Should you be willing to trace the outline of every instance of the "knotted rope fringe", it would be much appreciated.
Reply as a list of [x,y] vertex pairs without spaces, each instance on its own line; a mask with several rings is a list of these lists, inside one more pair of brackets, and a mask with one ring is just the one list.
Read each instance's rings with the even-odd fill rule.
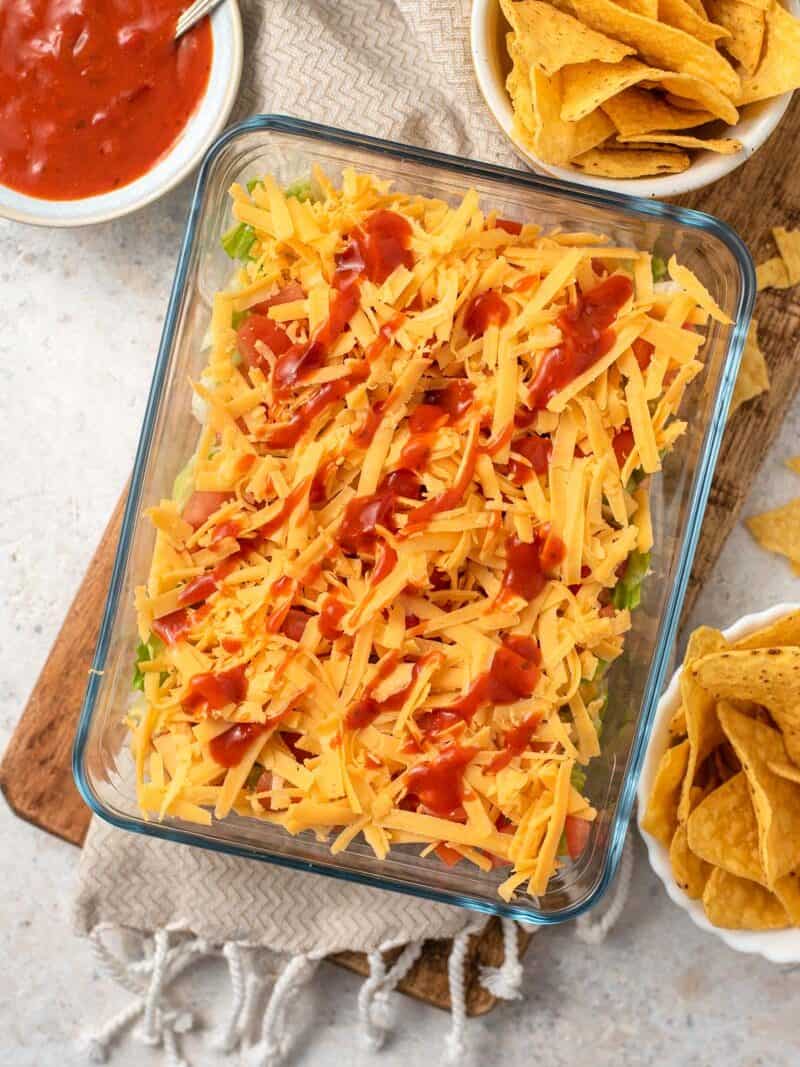
[[[212,1047],[229,1052],[243,1044],[252,1032],[267,982],[257,968],[257,946],[229,942],[219,948],[186,933],[187,923],[156,931],[152,938],[139,937],[142,957],[134,959],[115,954],[104,940],[106,934],[123,932],[112,924],[99,924],[90,934],[90,943],[100,968],[135,999],[84,1040],[90,1062],[104,1063],[121,1034],[141,1017],[141,1024],[133,1031],[137,1039],[150,1046],[163,1046],[166,1067],[189,1067],[180,1052],[178,1037],[196,1026],[192,1013],[171,1007],[165,995],[171,984],[199,958],[223,956],[228,965],[232,995],[228,1018],[211,1037]],[[291,1047],[290,1007],[302,988],[311,981],[320,961],[305,954],[291,958],[275,981],[263,1015],[260,1039],[252,1050],[252,1067],[279,1067]],[[389,996],[421,955],[423,941],[407,942],[394,964],[387,969],[384,954],[399,945],[388,941],[369,955],[370,972],[359,992],[358,1009],[367,1043],[374,1051],[381,1048],[392,1026]],[[464,1057],[466,1014],[465,963],[470,938],[485,927],[486,918],[477,916],[454,938],[448,964],[452,1020],[446,1039],[446,1062],[455,1063]],[[618,876],[601,908],[578,918],[575,933],[585,943],[596,945],[603,941],[617,921],[626,904],[632,880],[633,850],[630,838],[624,844]],[[519,999],[523,970],[518,951],[517,923],[503,918],[504,962],[499,968],[481,967],[479,981],[492,995],[504,999]]]
[[298,955],[291,958],[276,981],[264,1014],[261,1038],[254,1048],[251,1062],[254,1067],[277,1067],[283,1060],[291,1045],[291,1035],[287,1023],[289,1009],[301,989],[310,982],[321,960],[307,955]]
[[168,1067],[187,1067],[178,1050],[177,1036],[193,1028],[195,1021],[190,1012],[172,1010],[163,1003],[164,990],[198,958],[214,953],[207,942],[199,938],[182,939],[170,947],[170,930],[160,930],[150,939],[140,938],[144,950],[152,943],[152,953],[134,961],[115,955],[103,939],[107,932],[120,932],[111,924],[100,924],[91,932],[90,943],[99,966],[135,999],[98,1030],[84,1039],[89,1061],[96,1063],[105,1062],[113,1045],[125,1029],[142,1015],[142,1025],[134,1032],[138,1039],[151,1046],[163,1045]]
[[586,944],[596,945],[602,942],[620,917],[628,898],[632,881],[633,865],[633,847],[629,835],[624,845],[618,873],[615,882],[608,891],[607,899],[599,907],[579,917],[576,921],[576,936]]
[[368,978],[362,983],[358,998],[358,1010],[367,1046],[376,1051],[382,1047],[393,1023],[389,1000],[390,995],[400,981],[404,978],[421,954],[424,942],[420,941],[408,942],[387,974],[384,958],[384,953],[398,946],[395,942],[387,942],[368,956],[370,971]]
[[487,921],[483,916],[472,920],[454,939],[448,962],[448,975],[451,1004],[451,1026],[445,1040],[446,1061],[454,1065],[463,1059],[465,1052],[464,1029],[466,1020],[466,993],[464,975],[466,955],[470,938],[481,930]]
[[522,994],[520,989],[523,973],[523,969],[519,956],[518,933],[516,921],[502,918],[502,927],[504,946],[504,957],[502,965],[498,968],[481,967],[479,980],[481,985],[496,998],[509,1000],[521,998]]

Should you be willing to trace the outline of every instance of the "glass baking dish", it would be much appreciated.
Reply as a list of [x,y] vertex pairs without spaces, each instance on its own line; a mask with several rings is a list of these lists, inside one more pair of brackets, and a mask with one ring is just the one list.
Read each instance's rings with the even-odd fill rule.
[[[74,773],[83,798],[98,815],[122,828],[237,855],[344,878],[535,923],[556,923],[578,915],[599,899],[613,878],[621,853],[643,755],[672,646],[754,298],[754,273],[750,256],[737,235],[715,218],[672,206],[600,192],[283,117],[257,116],[226,132],[209,151],[198,177],[165,321],[104,616],[75,743]],[[293,838],[280,827],[234,814],[207,829],[172,817],[161,823],[144,820],[137,808],[127,732],[122,721],[130,696],[136,633],[132,591],[146,576],[154,539],[142,509],[169,495],[174,478],[194,449],[198,427],[192,416],[189,378],[198,378],[203,365],[202,340],[209,323],[212,296],[230,279],[231,265],[220,246],[220,236],[230,225],[227,188],[269,171],[284,185],[307,176],[315,162],[336,180],[346,165],[393,179],[399,188],[453,201],[474,185],[486,210],[495,209],[505,218],[535,221],[547,229],[591,230],[607,234],[616,242],[655,251],[666,260],[673,252],[697,275],[734,322],[729,328],[711,322],[703,355],[705,370],[689,387],[680,413],[689,425],[652,484],[652,512],[655,540],[651,569],[623,654],[609,675],[610,700],[603,728],[603,754],[589,765],[586,789],[599,814],[582,856],[559,871],[541,898],[520,897],[507,904],[495,894],[504,872],[485,873],[464,863],[449,869],[435,857],[421,858],[416,847],[401,846],[380,862],[365,843],[334,856],[308,832]]]

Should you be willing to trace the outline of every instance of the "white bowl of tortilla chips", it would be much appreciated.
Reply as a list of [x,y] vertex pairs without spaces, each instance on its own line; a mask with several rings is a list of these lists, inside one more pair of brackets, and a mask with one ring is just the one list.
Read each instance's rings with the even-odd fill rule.
[[[779,964],[800,962],[800,874],[800,850],[800,713],[784,710],[800,706],[793,698],[800,688],[800,624],[800,604],[782,604],[763,612],[745,616],[722,633],[703,626],[691,635],[685,659],[659,702],[638,788],[638,822],[653,870],[661,879],[671,900],[688,912],[693,922],[738,951],[759,954]],[[771,705],[770,724],[758,705]],[[703,761],[709,778],[701,785]],[[770,880],[778,892],[765,888]]]
[[575,183],[633,195],[668,198],[712,184],[745,162],[770,136],[786,111],[794,88],[800,87],[800,21],[800,0],[707,0],[703,7],[695,0],[580,0],[472,0],[471,48],[478,84],[493,116],[524,160],[541,174]]

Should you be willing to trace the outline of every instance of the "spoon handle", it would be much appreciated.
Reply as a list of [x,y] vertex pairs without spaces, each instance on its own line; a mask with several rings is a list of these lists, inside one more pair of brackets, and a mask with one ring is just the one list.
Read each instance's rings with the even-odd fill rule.
[[186,10],[182,12],[177,22],[175,34],[176,39],[182,35],[217,6],[223,0],[194,0]]

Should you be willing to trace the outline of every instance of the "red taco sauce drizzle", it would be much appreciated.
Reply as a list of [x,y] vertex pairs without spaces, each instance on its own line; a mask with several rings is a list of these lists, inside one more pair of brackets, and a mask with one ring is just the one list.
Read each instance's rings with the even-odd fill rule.
[[194,675],[189,682],[189,692],[183,703],[189,707],[195,708],[205,704],[209,709],[220,710],[230,704],[237,704],[243,701],[247,692],[247,681],[245,675],[245,667],[243,664],[221,672],[205,672]]
[[219,764],[227,768],[235,766],[239,763],[255,738],[267,730],[266,724],[256,723],[238,723],[213,738],[209,744],[209,750],[212,757]]
[[616,339],[616,334],[611,328],[620,310],[633,294],[633,283],[627,275],[614,274],[587,292],[579,295],[577,300],[562,311],[556,320],[562,334],[561,344],[547,352],[540,363],[529,390],[528,405],[533,411],[546,407],[549,401],[566,386],[600,359],[611,349]]
[[542,715],[533,713],[520,723],[506,732],[503,739],[503,747],[489,764],[487,770],[491,773],[496,773],[508,765],[514,757],[520,755],[527,748],[541,721]]
[[533,542],[523,542],[515,535],[510,535],[506,540],[506,565],[501,583],[501,598],[505,592],[515,594],[529,601],[534,599],[544,588],[549,575],[565,557],[565,547],[560,538],[550,532],[539,531]]
[[186,0],[123,0],[102,4],[95,1],[10,0],[0,7],[0,182],[30,196],[52,200],[72,200],[99,194],[124,186],[147,172],[173,144],[206,92],[213,48],[210,25],[205,19],[176,42],[173,38],[178,17],[187,4]]
[[406,798],[416,798],[420,807],[438,817],[452,819],[463,817],[463,776],[465,768],[477,751],[475,747],[452,744],[443,749],[434,759],[416,765],[406,775]]
[[507,705],[532,696],[540,676],[540,652],[535,640],[518,635],[510,635],[504,639],[501,646],[495,653],[488,670],[476,678],[464,695],[454,702],[435,710],[432,718],[425,723],[425,728],[429,731],[435,722],[436,732],[456,723],[456,716],[467,723],[480,707],[487,704]]
[[411,226],[403,216],[387,210],[380,210],[369,216],[362,225],[351,233],[349,246],[337,257],[337,265],[333,281],[333,292],[327,321],[309,341],[292,345],[277,357],[273,377],[273,385],[277,397],[288,397],[310,372],[324,365],[329,351],[344,331],[350,319],[359,306],[359,290],[362,277],[381,285],[397,266],[413,267],[414,259],[410,248]]

